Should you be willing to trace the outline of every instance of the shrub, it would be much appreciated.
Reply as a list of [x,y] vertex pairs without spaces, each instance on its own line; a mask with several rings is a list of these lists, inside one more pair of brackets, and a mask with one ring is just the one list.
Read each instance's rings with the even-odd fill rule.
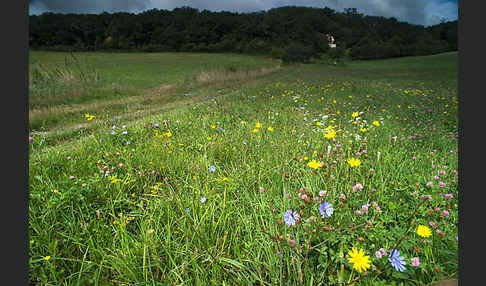
[[313,48],[309,46],[306,46],[300,43],[291,43],[285,50],[282,59],[284,63],[293,63],[300,62],[305,63],[309,62],[311,58],[316,56],[316,54]]

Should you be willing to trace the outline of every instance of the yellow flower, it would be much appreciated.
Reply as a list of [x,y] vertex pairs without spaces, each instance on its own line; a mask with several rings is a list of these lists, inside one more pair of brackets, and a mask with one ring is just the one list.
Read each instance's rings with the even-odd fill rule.
[[351,167],[355,167],[360,166],[361,163],[359,159],[353,158],[347,160],[348,163]]
[[247,122],[242,120],[240,123],[242,124],[240,125],[246,125],[247,123]]
[[341,113],[338,109],[337,114],[337,115],[341,115],[339,114]]
[[375,120],[375,121],[372,122],[372,124],[378,127],[380,126],[380,123],[379,122]]
[[306,161],[309,159],[306,155],[304,158],[305,162]]
[[337,131],[335,131],[331,129],[332,130],[328,130],[324,136],[325,136],[325,138],[331,139],[335,138],[336,132]]
[[294,129],[290,132],[295,133],[296,133],[296,130]]
[[93,115],[89,115],[91,114],[87,113],[86,112],[85,117],[88,121],[92,120],[95,116]]
[[359,116],[359,112],[353,112],[352,115],[353,118],[355,118]]
[[322,124],[322,123],[318,121],[319,122],[316,122],[317,127],[318,126],[321,126]]
[[45,260],[47,261],[50,260],[51,256],[45,256],[44,259]]
[[215,127],[215,125],[211,125],[211,128],[214,129]]
[[365,128],[360,128],[361,133],[362,132],[366,132],[368,130]]
[[320,163],[319,163],[315,160],[311,160],[313,161],[310,161],[307,165],[312,168],[314,169],[318,169],[318,168],[322,167]]
[[274,130],[274,128],[270,126],[269,128],[268,126],[268,131],[273,132]]
[[432,233],[430,229],[426,226],[422,225],[418,225],[416,232],[419,236],[424,237],[426,238],[431,236]]
[[169,130],[168,132],[164,133],[165,136],[170,137],[172,136],[172,134]]
[[352,251],[348,251],[348,255],[351,256],[347,258],[349,262],[353,264],[353,269],[354,269],[360,272],[365,271],[370,268],[371,261],[370,260],[370,256],[365,256],[364,250],[362,248],[358,251],[356,247],[352,247]]
[[262,126],[258,121],[255,125],[256,128],[260,128]]
[[260,132],[259,131],[259,129],[256,128],[251,131],[254,133]]

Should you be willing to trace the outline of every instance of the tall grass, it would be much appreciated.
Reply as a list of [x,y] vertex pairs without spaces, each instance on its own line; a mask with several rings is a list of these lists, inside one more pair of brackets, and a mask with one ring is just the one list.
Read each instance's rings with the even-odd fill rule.
[[51,65],[38,62],[33,59],[29,67],[29,93],[30,91],[29,104],[30,108],[33,109],[52,105],[73,103],[85,101],[87,97],[93,97],[93,93],[96,93],[96,89],[102,82],[99,72],[85,62],[81,61],[74,53],[70,53],[69,56],[65,56],[63,65]]

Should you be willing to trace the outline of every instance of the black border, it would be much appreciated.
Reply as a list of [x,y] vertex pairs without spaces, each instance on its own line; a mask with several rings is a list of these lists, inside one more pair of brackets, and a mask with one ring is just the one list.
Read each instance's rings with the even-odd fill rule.
[[[482,261],[483,244],[484,238],[482,234],[484,223],[484,193],[480,180],[484,178],[483,169],[481,165],[482,161],[479,155],[484,147],[483,140],[481,135],[484,131],[484,110],[485,106],[480,103],[485,87],[480,84],[485,82],[484,69],[485,69],[483,35],[479,39],[476,35],[483,34],[482,29],[484,17],[484,10],[474,4],[485,3],[482,1],[459,0],[458,5],[458,41],[459,59],[458,82],[459,120],[459,151],[458,155],[459,177],[459,223],[458,227],[459,235],[459,271],[458,275],[459,285],[485,285],[483,275],[484,267]],[[470,132],[464,132],[465,126]],[[470,157],[466,156],[466,147]],[[469,248],[469,256],[465,253]],[[466,236],[466,229],[470,231]],[[476,177],[476,182],[471,181]],[[479,164],[475,164],[475,158]],[[464,133],[469,135],[464,137]],[[477,146],[473,146],[473,141]]]
[[29,247],[28,230],[28,156],[29,152],[28,137],[28,23],[28,10],[29,4],[28,0],[2,1],[2,10],[0,24],[2,28],[2,42],[1,46],[2,64],[2,84],[3,110],[1,114],[3,151],[2,162],[3,168],[2,195],[2,244],[3,252],[2,275],[0,279],[2,285],[28,285],[28,251]]

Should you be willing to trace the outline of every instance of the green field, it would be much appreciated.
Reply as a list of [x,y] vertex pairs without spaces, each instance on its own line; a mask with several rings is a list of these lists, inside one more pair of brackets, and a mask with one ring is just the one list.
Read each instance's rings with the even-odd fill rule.
[[[330,66],[325,59],[304,65],[282,66],[278,60],[246,55],[163,53],[76,53],[30,52],[29,95],[29,193],[29,272],[31,285],[425,285],[444,279],[457,277],[458,265],[457,161],[458,103],[457,99],[458,53],[372,61],[347,62],[343,65]],[[405,263],[403,270],[398,266],[400,258],[389,259],[392,248],[398,250]],[[430,235],[417,232],[419,224],[431,231]],[[351,252],[354,247],[364,250],[364,257]]]

